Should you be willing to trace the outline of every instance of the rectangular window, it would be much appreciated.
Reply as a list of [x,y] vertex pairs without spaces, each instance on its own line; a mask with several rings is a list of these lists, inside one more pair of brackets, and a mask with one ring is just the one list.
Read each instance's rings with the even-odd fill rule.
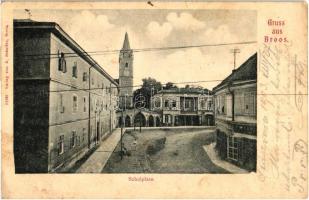
[[167,100],[165,100],[165,107],[168,108],[169,106],[169,101]]
[[229,159],[237,161],[238,159],[238,149],[239,143],[238,139],[232,136],[228,136],[227,145],[228,149],[226,150],[228,150],[227,155]]
[[80,146],[80,136],[78,136],[77,139],[77,146]]
[[201,104],[200,102],[201,108],[202,109],[204,110],[205,108],[205,104],[206,104],[204,99],[200,100]]
[[90,110],[93,111],[93,106],[94,108],[93,103],[94,105],[93,101],[93,99],[90,105],[91,109],[90,107]]
[[83,105],[83,111],[86,112],[87,112],[87,106],[86,97],[83,97],[83,103],[84,107]]
[[176,101],[174,101],[176,100],[172,101],[172,107],[174,107],[175,109],[176,105]]
[[86,137],[86,128],[83,128],[83,133],[82,142],[84,142]]
[[66,73],[67,69],[66,71],[66,61],[64,57],[64,53],[61,52],[60,54],[58,50],[58,58],[59,56],[58,61],[58,70],[64,72],[62,73]]
[[103,110],[104,110],[104,104],[102,99],[99,104],[100,109]]
[[225,114],[226,112],[226,107],[225,102],[226,104],[225,99],[225,95],[221,95],[220,97],[219,95],[219,113],[221,114]]
[[62,135],[59,137],[58,146],[58,155],[60,155],[64,153],[64,135]]
[[74,64],[72,68],[72,77],[77,78],[77,62],[74,62]]
[[232,95],[226,95],[225,101],[226,100],[225,104],[226,106],[225,113],[228,117],[232,117],[232,106],[233,104],[232,99]]
[[[92,129],[92,126],[90,125],[90,130],[89,130],[90,132],[89,132],[89,136],[90,138],[89,139],[90,142],[92,142],[92,137],[94,136],[92,135],[94,133],[92,132],[93,129]],[[90,135],[91,134],[91,135]]]
[[192,99],[185,99],[185,109],[193,109],[191,110],[195,109],[193,107],[193,103]]
[[64,113],[63,97],[63,94],[61,93],[59,93],[59,109],[60,113]]
[[91,137],[93,142],[94,142],[96,138],[95,137],[95,128],[90,129],[92,130],[91,133]]
[[248,115],[254,115],[256,112],[256,94],[253,92],[249,92],[244,94],[244,113]]
[[76,112],[78,108],[77,104],[78,106],[77,97],[76,95],[73,95],[73,112]]
[[159,100],[155,100],[155,108],[160,108],[161,106],[161,101]]
[[207,103],[207,110],[212,110],[212,101],[210,99]]
[[84,72],[83,75],[83,80],[84,82],[87,81],[87,72]]
[[185,108],[189,108],[189,103],[190,103],[186,98],[185,103]]
[[70,147],[73,148],[75,147],[76,143],[76,131],[72,131],[72,134],[70,142]]

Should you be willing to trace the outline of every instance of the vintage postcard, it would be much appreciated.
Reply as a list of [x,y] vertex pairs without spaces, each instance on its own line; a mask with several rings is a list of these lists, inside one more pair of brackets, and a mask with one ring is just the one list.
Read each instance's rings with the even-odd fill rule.
[[2,120],[2,198],[306,198],[308,178],[308,131],[307,4],[303,2],[241,2],[123,2],[6,2],[2,4],[1,38]]

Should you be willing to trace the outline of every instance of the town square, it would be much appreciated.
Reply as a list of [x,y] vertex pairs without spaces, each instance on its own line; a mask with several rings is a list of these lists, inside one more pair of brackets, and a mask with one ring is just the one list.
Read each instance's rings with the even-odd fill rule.
[[[139,16],[149,16],[145,10],[127,13],[121,10],[113,11],[109,10],[55,11],[54,16],[51,20],[41,10],[17,10],[14,25],[14,156],[16,173],[190,173],[248,173],[256,171],[257,72],[257,59],[255,27],[256,13],[252,11],[235,12],[213,11],[206,12],[196,11],[152,11],[151,17],[143,18]],[[90,22],[79,24],[80,17],[85,17]],[[236,27],[244,25],[252,27],[241,31]],[[130,14],[131,18],[126,18]]]

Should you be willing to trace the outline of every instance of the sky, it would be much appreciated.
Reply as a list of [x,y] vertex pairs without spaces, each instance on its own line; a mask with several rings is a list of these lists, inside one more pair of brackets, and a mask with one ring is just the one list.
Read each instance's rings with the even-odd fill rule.
[[[49,10],[31,10],[31,19],[37,21],[50,21],[58,23],[62,28],[66,32],[85,50],[89,52],[95,51],[116,50],[121,49],[123,43],[125,32],[127,32],[129,36],[130,45],[133,49],[199,45],[208,44],[233,43],[251,41],[256,41],[257,35],[257,18],[256,11],[248,10],[153,10],[146,9],[142,10]],[[203,47],[199,48],[190,48],[159,51],[134,52],[134,85],[138,85],[142,83],[142,79],[148,77],[154,78],[162,83],[172,82],[177,83],[185,82],[210,81],[191,84],[205,87],[211,89],[221,82],[211,80],[222,80],[232,72],[234,65],[234,59],[231,49],[239,47],[240,51],[236,57],[236,66],[239,66],[257,51],[257,44],[253,44]],[[113,54],[97,55],[91,55],[112,77],[118,78],[119,66],[118,62],[119,54],[114,52]],[[29,17],[24,10],[15,10],[14,15],[14,19],[24,19]]]

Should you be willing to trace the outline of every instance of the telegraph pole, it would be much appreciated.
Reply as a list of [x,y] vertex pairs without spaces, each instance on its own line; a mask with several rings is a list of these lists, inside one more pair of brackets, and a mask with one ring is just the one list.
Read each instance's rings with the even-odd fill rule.
[[232,52],[234,56],[234,71],[236,67],[236,54],[239,53],[240,53],[240,49],[236,48],[235,48],[231,50],[231,54]]

